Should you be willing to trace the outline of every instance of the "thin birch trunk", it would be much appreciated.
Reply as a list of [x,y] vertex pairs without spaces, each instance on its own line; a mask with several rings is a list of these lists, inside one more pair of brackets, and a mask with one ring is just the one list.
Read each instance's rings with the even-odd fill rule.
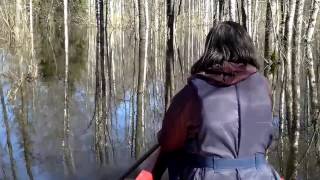
[[175,5],[173,0],[167,0],[167,25],[168,31],[166,57],[166,71],[165,90],[165,108],[166,110],[168,106],[171,99],[173,95],[174,89],[174,76],[173,72],[174,56],[175,55],[174,50],[174,34],[175,28],[174,30],[175,18]]
[[272,59],[271,59],[273,52],[274,54],[273,48],[272,27],[273,26],[272,19],[271,1],[274,1],[272,0],[267,0],[266,15],[265,34],[265,38],[264,57],[264,75],[269,79],[270,83],[272,79],[272,72],[269,71],[271,71]]
[[307,68],[307,74],[309,78],[310,84],[311,103],[311,107],[312,113],[311,112],[312,117],[311,118],[315,128],[319,123],[318,121],[317,123],[318,112],[319,114],[319,108],[317,108],[318,102],[317,86],[316,77],[316,69],[314,60],[313,56],[312,45],[317,17],[319,12],[320,0],[315,0],[311,8],[312,10],[310,14],[308,25],[306,32],[306,37],[305,41],[306,45],[306,56],[308,65]]
[[[99,0],[99,25],[100,37],[99,35],[100,41],[99,40],[100,50],[100,70],[101,76],[100,74],[101,80],[101,123],[100,121],[101,137],[102,137],[101,142],[100,142],[103,149],[102,153],[103,157],[102,156],[103,163],[108,163],[109,161],[108,151],[107,146],[107,137],[109,136],[108,131],[107,129],[109,125],[107,122],[107,109],[106,104],[107,106],[106,91],[106,87],[105,66],[105,57],[106,55],[108,61],[108,42],[106,36],[107,38],[107,22],[106,24],[108,17],[108,13],[106,13],[106,17],[105,19],[104,16],[104,4],[103,0]],[[106,8],[106,12],[107,12],[108,8],[107,6]],[[106,50],[106,54],[105,56],[105,52]]]
[[252,0],[246,0],[246,9],[247,21],[246,21],[247,23],[246,28],[247,26],[247,31],[252,38],[253,33],[252,22],[253,24],[252,11]]
[[236,0],[229,0],[229,19],[232,21],[236,21]]
[[65,68],[64,89],[64,118],[63,125],[64,129],[63,134],[63,139],[62,143],[63,153],[64,165],[66,169],[68,174],[73,175],[75,171],[75,167],[73,158],[72,151],[70,148],[70,125],[69,104],[69,43],[68,22],[68,0],[64,0],[64,35],[65,39],[64,43],[65,47]]
[[[318,100],[319,96],[317,88],[317,79],[316,75],[317,71],[316,69],[314,57],[313,56],[312,45],[314,34],[317,19],[319,11],[320,4],[320,0],[315,0],[311,6],[312,11],[311,11],[306,32],[306,37],[305,41],[306,45],[306,49],[307,71],[307,75],[309,80],[310,92],[310,96],[311,106],[310,110],[311,116],[311,121],[313,125],[314,129],[319,131],[319,112],[320,114],[319,104]],[[320,145],[318,142],[317,145],[317,154],[320,154]],[[318,161],[320,162],[320,156],[317,156]]]
[[135,142],[135,158],[137,158],[142,154],[144,147],[144,125],[145,121],[144,117],[145,103],[146,80],[147,66],[148,44],[148,8],[148,1],[146,0],[138,0],[139,14],[139,67],[138,78],[137,101],[137,110]]
[[31,50],[31,57],[29,73],[32,73],[32,77],[35,77],[37,74],[37,68],[33,61],[34,61],[35,54],[34,45],[34,30],[33,23],[34,25],[33,20],[33,0],[30,0],[29,2],[30,10],[29,15],[30,25],[29,30],[30,28],[30,34]]
[[218,15],[219,13],[219,21],[223,21],[224,15],[224,7],[225,1],[223,0],[218,0],[219,3],[218,8],[219,6],[218,10],[219,9]]
[[245,5],[245,0],[241,0],[241,16],[242,26],[244,26],[246,30],[248,30],[247,23],[247,11]]
[[15,26],[15,41],[16,45],[20,45],[21,41],[21,30],[23,33],[22,24],[22,0],[16,0],[16,9]]
[[286,89],[285,93],[286,99],[286,118],[288,122],[287,123],[289,136],[292,136],[291,126],[293,118],[292,110],[293,106],[292,91],[292,78],[291,80],[292,74],[292,42],[294,19],[295,14],[296,0],[290,0],[289,3],[289,7],[286,19],[286,23],[284,40],[285,52],[286,56],[285,65],[286,73],[285,71],[286,78],[285,76],[286,82]]
[[298,173],[298,153],[300,130],[300,76],[299,78],[300,73],[301,51],[301,42],[302,26],[303,14],[304,0],[297,0],[296,3],[294,22],[295,26],[296,24],[293,34],[293,43],[292,62],[291,66],[292,70],[291,74],[292,92],[292,117],[291,130],[291,134],[289,134],[289,158],[287,166],[287,179],[297,179]]
[[23,81],[22,84],[20,88],[21,104],[17,110],[18,112],[18,116],[17,116],[19,127],[20,133],[22,138],[23,152],[25,163],[25,165],[29,179],[31,180],[35,179],[33,178],[32,167],[32,163],[31,142],[30,137],[28,133],[28,128],[27,117],[28,119],[27,109],[25,108],[25,104],[28,104],[25,99],[24,90],[25,85]]

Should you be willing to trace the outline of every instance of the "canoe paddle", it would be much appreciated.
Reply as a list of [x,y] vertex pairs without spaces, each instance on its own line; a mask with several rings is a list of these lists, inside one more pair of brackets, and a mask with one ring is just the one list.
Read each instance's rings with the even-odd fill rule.
[[[136,169],[151,155],[161,146],[158,144],[155,145],[140,158],[131,166],[130,167],[120,178],[120,180],[124,180],[126,178]],[[145,171],[142,172],[145,173]]]

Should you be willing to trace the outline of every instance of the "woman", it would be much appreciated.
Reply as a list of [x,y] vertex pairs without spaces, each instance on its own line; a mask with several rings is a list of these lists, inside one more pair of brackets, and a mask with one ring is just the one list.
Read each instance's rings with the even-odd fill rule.
[[220,23],[211,29],[206,39],[205,50],[201,58],[193,65],[188,83],[173,99],[164,119],[162,128],[159,134],[159,140],[161,151],[154,173],[155,179],[159,179],[164,169],[163,163],[168,165],[170,180],[194,180],[234,180],[238,179],[249,180],[266,180],[279,179],[278,173],[265,161],[265,154],[272,141],[274,129],[272,119],[272,105],[269,86],[267,80],[258,71],[257,55],[252,40],[246,31],[240,24],[228,21]]

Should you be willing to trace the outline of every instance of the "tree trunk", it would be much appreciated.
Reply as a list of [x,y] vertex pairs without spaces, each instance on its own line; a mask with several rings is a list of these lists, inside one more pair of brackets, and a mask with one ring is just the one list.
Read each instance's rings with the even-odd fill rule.
[[242,26],[245,27],[246,30],[248,30],[247,25],[247,14],[245,4],[245,0],[241,0],[241,16]]
[[309,75],[310,85],[311,101],[311,105],[313,112],[310,114],[312,114],[312,118],[311,118],[314,125],[316,128],[316,123],[318,126],[317,117],[319,112],[318,101],[317,87],[316,76],[316,70],[312,49],[312,45],[314,33],[316,23],[318,14],[319,12],[320,0],[315,0],[311,7],[312,11],[310,15],[308,26],[306,33],[306,56],[308,64],[307,71],[308,77]]
[[287,179],[297,179],[298,173],[298,150],[300,130],[300,76],[299,78],[300,72],[301,50],[301,40],[302,26],[303,14],[304,0],[297,0],[296,3],[294,23],[296,26],[294,30],[293,37],[293,45],[292,62],[291,66],[292,70],[291,74],[292,92],[292,121],[290,129],[291,129],[291,134],[289,134],[289,158],[287,168]]
[[23,33],[22,24],[22,1],[20,0],[16,0],[16,10],[15,14],[16,12],[15,21],[15,40],[16,46],[19,46],[21,42],[21,32],[20,34],[21,30]]
[[286,89],[285,93],[286,99],[286,118],[288,122],[288,124],[287,122],[289,136],[292,136],[291,126],[293,118],[292,109],[293,102],[292,95],[292,78],[291,80],[292,74],[292,41],[294,16],[295,14],[296,0],[290,0],[289,2],[289,6],[287,15],[286,20],[285,34],[284,38],[285,54],[286,54],[285,67],[286,73],[285,71],[286,78],[285,76],[286,82]]
[[218,10],[219,10],[218,14],[219,20],[217,21],[223,21],[224,11],[224,7],[225,1],[223,0],[218,0],[218,4],[219,2],[218,6]]
[[272,77],[270,75],[271,66],[272,62],[271,57],[273,52],[272,45],[273,45],[272,40],[273,42],[272,35],[272,27],[273,25],[272,20],[271,3],[272,0],[267,0],[266,20],[265,31],[265,39],[264,60],[264,74],[269,80],[270,81]]
[[33,20],[33,0],[31,0],[29,1],[30,11],[29,13],[30,17],[29,15],[30,24],[29,31],[30,29],[30,34],[31,50],[31,58],[30,62],[29,73],[33,74],[32,75],[32,77],[35,77],[37,74],[37,67],[36,67],[37,65],[33,62],[34,60],[35,55],[34,44],[34,32],[33,23],[34,25]]
[[173,0],[167,0],[167,28],[168,32],[167,39],[166,61],[166,71],[165,90],[165,108],[166,110],[168,106],[173,95],[174,89],[174,77],[173,73],[174,55],[174,34],[175,28],[174,30],[175,18],[175,5]]
[[11,171],[13,180],[17,180],[16,163],[14,159],[12,143],[11,142],[11,129],[9,123],[8,114],[4,97],[3,86],[2,88],[2,83],[0,80],[0,98],[2,106],[3,118],[4,123],[6,132],[6,140],[9,156],[11,168]]
[[230,21],[236,21],[236,0],[229,0],[229,17]]
[[[98,29],[100,36],[97,38],[99,38],[100,52],[99,50],[100,55],[99,60],[100,58],[101,87],[101,120],[100,124],[101,136],[101,140],[102,152],[103,158],[102,156],[103,163],[108,163],[109,161],[107,146],[107,139],[108,133],[107,126],[108,128],[107,117],[107,109],[106,105],[107,101],[106,96],[106,88],[105,65],[105,48],[107,53],[106,57],[108,58],[108,43],[107,38],[106,39],[104,38],[107,37],[107,23],[105,27],[105,22],[107,22],[108,15],[108,13],[106,14],[106,18],[104,18],[104,4],[103,0],[99,0],[99,24]],[[106,10],[108,10],[107,8],[106,6]]]
[[253,33],[252,26],[252,0],[243,0],[241,1],[242,7],[242,20],[243,24],[247,30],[247,31],[252,38]]
[[64,89],[64,118],[63,125],[64,129],[62,145],[63,149],[63,154],[64,164],[68,174],[73,175],[75,171],[75,168],[73,158],[72,151],[70,148],[70,140],[69,142],[70,134],[70,126],[69,105],[69,44],[68,23],[68,0],[64,0],[64,35],[65,39],[64,43],[65,47],[65,68]]
[[32,165],[32,161],[31,142],[30,137],[28,133],[28,127],[27,118],[28,118],[26,110],[29,108],[25,108],[25,104],[29,104],[26,102],[25,101],[25,97],[24,90],[25,84],[23,81],[22,84],[20,88],[21,103],[19,107],[18,105],[18,109],[16,109],[19,128],[22,140],[23,152],[25,163],[25,165],[29,179],[32,180],[33,180]]
[[[318,100],[319,96],[317,89],[317,83],[316,72],[317,72],[313,56],[312,45],[315,27],[317,19],[318,14],[319,12],[320,0],[315,0],[313,4],[311,4],[311,8],[312,10],[310,14],[308,25],[306,32],[306,47],[307,69],[307,74],[309,81],[310,90],[311,110],[311,121],[313,125],[314,129],[319,131],[319,122],[318,122],[320,110],[318,104],[319,104]],[[318,144],[317,149],[319,155],[320,153],[320,143],[316,143]],[[317,156],[318,160],[319,163],[320,161],[320,156]]]
[[273,77],[276,73],[276,54],[275,35],[276,37],[275,27],[276,23],[275,22],[276,15],[275,14],[275,6],[276,0],[268,0],[267,3],[266,17],[265,32],[265,41],[264,58],[265,56],[264,65],[264,74],[269,80],[271,83],[272,87]]
[[147,66],[148,43],[148,1],[146,0],[138,0],[139,14],[139,66],[138,79],[137,102],[137,110],[135,143],[135,157],[138,158],[141,154],[143,150],[144,146],[144,123],[145,97],[146,80]]

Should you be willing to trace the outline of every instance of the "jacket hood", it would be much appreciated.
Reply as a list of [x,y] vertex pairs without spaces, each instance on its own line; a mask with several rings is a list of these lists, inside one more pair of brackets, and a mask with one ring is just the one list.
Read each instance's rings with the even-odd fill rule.
[[215,65],[211,68],[205,73],[199,73],[191,76],[191,78],[199,78],[204,80],[210,84],[217,86],[228,86],[233,85],[248,78],[251,75],[257,72],[257,68],[249,64],[240,64],[229,62],[225,62],[221,65]]

